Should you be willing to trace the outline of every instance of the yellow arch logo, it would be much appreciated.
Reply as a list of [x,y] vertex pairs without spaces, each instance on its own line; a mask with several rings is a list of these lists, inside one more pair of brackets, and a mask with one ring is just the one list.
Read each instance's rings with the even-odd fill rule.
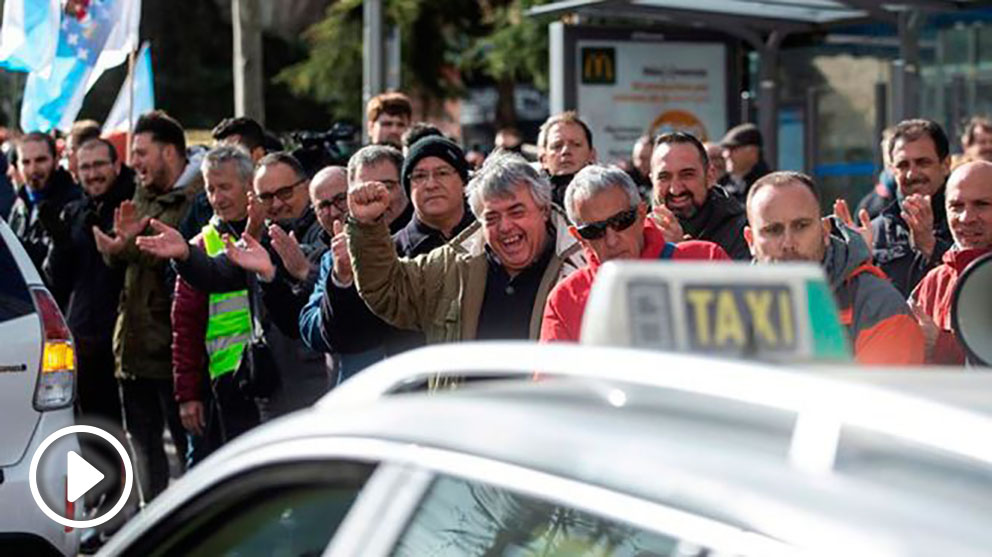
[[582,49],[582,84],[616,84],[616,63],[615,48],[598,47],[596,48],[587,47]]

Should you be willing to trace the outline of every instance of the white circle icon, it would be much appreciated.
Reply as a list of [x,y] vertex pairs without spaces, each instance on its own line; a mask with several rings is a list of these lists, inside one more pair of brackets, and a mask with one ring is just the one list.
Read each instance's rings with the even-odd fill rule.
[[[110,520],[123,509],[133,486],[133,472],[131,463],[124,447],[119,441],[106,431],[92,426],[82,425],[74,425],[57,430],[46,438],[40,445],[33,455],[29,470],[29,485],[32,496],[41,511],[54,521],[64,526],[79,529],[95,527]],[[44,452],[57,440],[63,437],[74,433],[95,435],[111,444],[121,457],[125,473],[124,488],[118,501],[108,512],[96,518],[88,520],[74,520],[61,516],[50,508],[43,499],[38,488],[37,477],[39,463]],[[70,451],[69,466],[73,463],[72,455],[76,453]],[[91,468],[84,460],[82,464]]]

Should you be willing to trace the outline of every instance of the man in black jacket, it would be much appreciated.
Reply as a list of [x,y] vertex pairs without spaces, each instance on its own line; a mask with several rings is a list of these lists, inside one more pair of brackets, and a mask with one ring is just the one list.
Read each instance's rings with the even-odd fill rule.
[[[8,221],[11,228],[22,244],[40,273],[51,242],[52,229],[58,228],[60,224],[59,217],[65,204],[82,196],[67,170],[56,167],[56,148],[54,140],[48,135],[38,132],[32,132],[22,137],[17,144],[18,166],[26,185],[19,190]],[[67,300],[56,297],[62,308]]]
[[91,227],[96,226],[108,234],[113,230],[115,210],[135,193],[134,173],[122,164],[112,144],[101,138],[87,140],[76,149],[77,169],[85,196],[65,205],[43,267],[54,294],[68,301],[65,314],[75,342],[79,377],[77,399],[82,416],[92,415],[120,426],[121,410],[114,373],[112,338],[120,294],[124,279],[124,269],[107,267],[96,247]]
[[889,277],[900,292],[907,297],[929,270],[940,263],[944,252],[953,245],[946,217],[944,194],[944,186],[950,171],[949,141],[939,124],[928,120],[914,119],[900,122],[895,128],[888,144],[890,168],[897,185],[896,197],[871,224],[870,234],[866,238],[872,240],[874,261]]
[[[75,146],[76,170],[85,195],[65,205],[58,224],[52,226],[51,243],[43,268],[54,295],[67,301],[65,315],[74,339],[77,364],[77,395],[76,404],[79,423],[89,424],[114,432],[123,440],[122,409],[115,373],[115,359],[113,349],[113,335],[125,272],[124,267],[108,267],[96,246],[93,230],[94,225],[109,235],[114,227],[114,213],[123,201],[131,199],[135,191],[135,172],[122,164],[113,145],[102,138],[91,138]],[[84,455],[96,457],[91,462],[113,463],[118,456],[106,453],[106,444],[91,443],[81,438]],[[105,527],[84,533],[82,543],[88,547],[101,544],[109,530]],[[98,498],[87,494],[86,507],[93,508],[98,502]],[[113,500],[109,495],[103,505]]]
[[723,188],[713,184],[713,175],[704,146],[696,137],[684,132],[673,132],[661,135],[656,140],[652,156],[651,175],[653,186],[653,217],[663,231],[667,241],[678,242],[688,236],[694,239],[714,242],[721,246],[733,260],[750,260],[751,255],[743,235],[747,220],[743,205],[727,194]]
[[720,144],[723,150],[727,173],[717,182],[733,197],[743,204],[746,200],[748,191],[753,183],[763,176],[771,172],[771,169],[763,157],[763,141],[761,133],[757,126],[749,123],[745,123],[730,129],[721,140]]

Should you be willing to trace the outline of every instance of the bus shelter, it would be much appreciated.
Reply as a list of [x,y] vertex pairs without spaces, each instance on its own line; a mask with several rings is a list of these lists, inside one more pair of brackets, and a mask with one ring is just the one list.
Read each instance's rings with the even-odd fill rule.
[[784,39],[789,35],[822,32],[841,25],[872,22],[890,23],[898,30],[899,56],[893,63],[892,84],[892,113],[896,121],[919,115],[919,31],[926,13],[962,11],[984,3],[971,0],[903,0],[888,2],[873,0],[564,0],[530,8],[528,16],[570,16],[573,23],[588,18],[620,19],[722,33],[742,41],[751,47],[758,55],[758,81],[756,85],[758,122],[764,138],[764,150],[768,160],[778,160],[778,80],[779,52]]

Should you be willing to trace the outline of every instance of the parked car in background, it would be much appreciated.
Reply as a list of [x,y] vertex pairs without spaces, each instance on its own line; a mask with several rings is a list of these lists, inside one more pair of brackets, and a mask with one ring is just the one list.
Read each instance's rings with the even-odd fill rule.
[[[32,495],[29,485],[30,463],[39,445],[51,434],[60,429],[74,424],[75,358],[71,334],[57,305],[19,242],[4,221],[0,220],[0,553],[7,555],[76,555],[79,536],[78,530],[64,527],[43,514]],[[77,519],[82,515],[80,506],[66,500],[66,461],[69,450],[79,453],[79,444],[73,435],[60,439],[47,450],[39,466],[38,488],[54,512]]]

